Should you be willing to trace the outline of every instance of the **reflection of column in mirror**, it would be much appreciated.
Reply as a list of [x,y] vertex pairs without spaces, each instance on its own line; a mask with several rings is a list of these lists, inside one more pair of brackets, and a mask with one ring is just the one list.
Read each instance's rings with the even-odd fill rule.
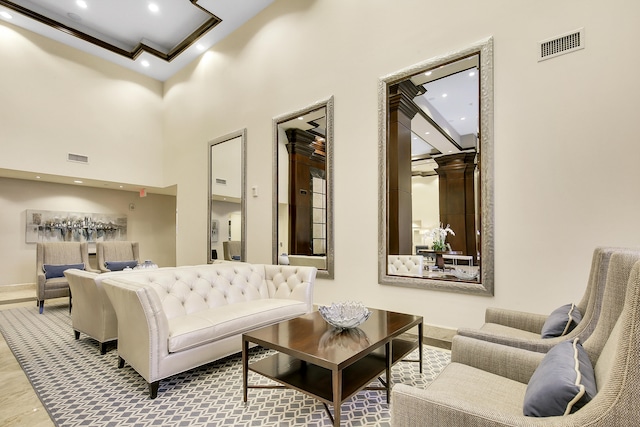
[[409,79],[389,87],[388,125],[387,162],[387,244],[388,254],[405,255],[412,254],[412,209],[411,132],[411,120],[418,113],[418,108],[412,100],[420,91]]
[[454,251],[459,251],[463,255],[472,255],[476,259],[477,247],[476,241],[477,231],[476,223],[475,170],[476,152],[463,152],[435,158],[438,164],[437,171],[439,178],[440,212],[440,221],[444,224],[449,224],[455,235],[448,236],[448,241]]

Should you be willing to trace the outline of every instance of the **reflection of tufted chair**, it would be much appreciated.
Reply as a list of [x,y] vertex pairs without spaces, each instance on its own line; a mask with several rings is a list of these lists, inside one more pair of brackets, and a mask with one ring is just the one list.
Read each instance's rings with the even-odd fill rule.
[[223,245],[224,259],[228,260],[241,261],[241,241],[223,241]]
[[136,261],[136,265],[140,262],[139,255],[139,242],[123,241],[109,241],[107,242],[100,242],[96,243],[96,255],[98,267],[101,272],[106,272],[111,271],[105,264],[105,262],[113,262]]
[[[633,254],[640,258],[640,251],[627,249],[600,247],[595,249],[593,254],[590,274],[585,292],[580,301],[575,304],[582,315],[582,319],[573,330],[562,336],[553,338],[541,338],[541,332],[548,315],[530,313],[490,307],[485,312],[485,324],[479,329],[460,328],[457,334],[487,341],[540,352],[546,352],[559,342],[577,337],[583,341],[590,336],[596,326],[599,317],[601,313],[610,260],[613,253],[622,252]],[[619,311],[624,302],[621,298],[617,304]],[[613,309],[609,305],[609,310]]]
[[[44,308],[44,300],[49,299],[69,296],[70,300],[70,311],[71,309],[71,298],[68,281],[64,276],[63,271],[65,267],[90,269],[88,257],[88,247],[87,243],[72,242],[49,242],[47,243],[37,243],[36,258],[37,298],[40,312],[42,315]],[[48,266],[48,273],[45,273],[43,266]]]
[[[640,425],[640,412],[636,409],[640,390],[640,267],[637,257],[628,253],[614,253],[610,260],[602,312],[593,333],[582,344],[595,374],[596,393],[592,400],[576,411],[564,416],[534,417],[522,415],[528,384],[546,354],[461,336],[454,336],[452,351],[452,361],[425,390],[398,383],[392,390],[392,426],[423,426],[428,419],[430,426],[470,425],[483,427],[512,426],[591,426],[595,427]],[[547,376],[547,382],[555,383],[554,379],[562,375]],[[571,360],[571,370],[578,369],[578,365]],[[623,301],[622,310],[616,301]],[[579,370],[585,369],[581,361]]]
[[[97,273],[90,272],[74,269],[64,271],[73,296],[72,319],[72,326],[76,340],[80,338],[81,332],[98,341],[101,355],[106,353],[106,343],[117,339],[117,320],[115,311],[102,286],[101,282],[95,280]],[[121,274],[117,271],[110,274]],[[100,275],[104,279],[107,275]]]
[[413,276],[423,277],[423,255],[388,255],[388,275]]

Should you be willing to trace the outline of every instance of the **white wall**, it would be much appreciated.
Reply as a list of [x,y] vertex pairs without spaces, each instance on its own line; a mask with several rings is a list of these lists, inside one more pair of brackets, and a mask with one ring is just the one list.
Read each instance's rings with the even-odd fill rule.
[[[640,92],[636,71],[639,62],[632,43],[640,37],[637,21],[640,4],[629,0],[598,1],[588,0],[509,2],[494,0],[475,2],[457,0],[436,3],[422,0],[380,1],[365,0],[278,1],[165,84],[165,123],[169,180],[180,184],[179,209],[178,264],[205,260],[206,235],[199,231],[206,228],[206,163],[202,154],[207,140],[244,127],[248,129],[248,186],[259,185],[260,197],[248,197],[248,261],[271,262],[271,236],[272,118],[304,107],[316,101],[335,95],[335,280],[318,280],[314,293],[317,304],[346,299],[361,300],[371,306],[422,314],[428,323],[452,327],[481,325],[488,304],[544,312],[580,297],[586,284],[592,251],[596,245],[639,246],[636,215],[640,202],[632,188],[640,179],[640,144],[635,143],[636,100]],[[495,298],[382,286],[377,283],[378,195],[378,78],[426,59],[459,49],[488,36],[495,37]],[[536,42],[584,27],[587,49],[540,63],[536,59]]]
[[439,226],[440,211],[439,210],[439,179],[437,175],[423,177],[421,176],[412,176],[412,224],[420,225],[421,229],[414,229],[413,235],[414,239],[414,245],[427,245],[431,246],[433,242],[430,236],[423,236],[425,232]]
[[[141,260],[151,259],[160,266],[175,266],[175,214],[176,198],[172,196],[150,194],[143,198],[139,197],[138,193],[115,190],[106,190],[73,185],[69,185],[14,179],[0,178],[0,268],[2,272],[0,276],[0,286],[12,284],[35,283],[36,243],[25,243],[26,209],[96,213],[127,214],[127,240],[139,242]],[[90,261],[95,269],[95,256]],[[129,209],[130,203],[134,203],[134,210]]]
[[[90,179],[106,180],[138,185],[133,191],[146,186],[165,187],[170,185],[163,182],[162,86],[159,82],[9,24],[3,20],[0,24],[0,100],[0,142],[2,149],[0,168]],[[89,156],[89,165],[67,162],[67,153]]]
[[[536,2],[470,1],[378,0],[277,0],[248,24],[210,50],[164,85],[6,24],[0,24],[0,136],[2,168],[148,184],[178,185],[176,262],[183,265],[207,262],[207,141],[247,127],[248,187],[258,186],[259,197],[248,197],[247,249],[250,262],[271,262],[272,194],[272,119],[335,95],[335,280],[318,280],[314,293],[317,304],[356,298],[370,306],[422,314],[428,323],[451,327],[480,326],[487,305],[544,312],[580,297],[587,281],[591,252],[596,245],[638,246],[637,213],[640,203],[633,186],[640,181],[640,151],[635,128],[640,82],[635,74],[639,64],[633,43],[640,38],[640,3],[630,0],[540,0]],[[378,78],[424,60],[459,49],[488,36],[495,37],[495,298],[382,286],[377,283],[378,197]],[[536,42],[585,27],[586,49],[541,63],[536,62]],[[25,199],[3,215],[17,231],[2,230],[14,244],[0,243],[0,255],[12,261],[10,251],[25,251],[17,215],[30,204]],[[64,162],[67,150],[91,156],[91,168]],[[75,209],[89,210],[100,202],[88,196],[91,202]],[[140,232],[153,234],[144,220]],[[435,10],[441,19],[430,19]]]

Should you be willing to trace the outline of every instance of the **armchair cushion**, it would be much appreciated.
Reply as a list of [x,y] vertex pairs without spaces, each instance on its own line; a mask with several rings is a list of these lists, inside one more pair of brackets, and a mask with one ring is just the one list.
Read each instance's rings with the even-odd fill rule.
[[582,319],[582,315],[577,307],[573,303],[564,305],[558,308],[551,313],[545,322],[542,328],[541,335],[542,338],[551,338],[565,335],[574,329]]
[[523,412],[527,416],[542,417],[567,415],[582,407],[596,395],[597,391],[594,371],[588,356],[577,338],[572,341],[565,341],[556,345],[547,353],[529,381],[525,394]]
[[138,261],[136,260],[133,260],[129,261],[105,261],[105,267],[111,271],[121,271],[128,267],[132,269],[138,265]]
[[64,276],[63,272],[68,269],[77,269],[84,270],[85,268],[84,262],[77,264],[43,264],[43,270],[45,274],[45,278],[48,279],[61,277],[65,277]]

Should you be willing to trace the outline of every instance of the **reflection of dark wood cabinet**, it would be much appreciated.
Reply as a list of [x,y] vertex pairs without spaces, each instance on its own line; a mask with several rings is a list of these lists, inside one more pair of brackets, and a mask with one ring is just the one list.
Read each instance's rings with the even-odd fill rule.
[[318,153],[314,135],[299,129],[290,129],[286,131],[288,140],[287,148],[289,155],[289,253],[300,255],[313,255],[313,247],[312,243],[313,229],[312,213],[313,207],[312,174],[313,169],[325,173],[325,156]]
[[461,251],[466,255],[470,255],[476,258],[477,250],[477,242],[474,182],[475,176],[475,152],[448,155],[437,158],[438,166],[436,170],[439,176],[440,221],[445,225],[449,224],[456,234],[447,238],[448,242],[454,250]]

